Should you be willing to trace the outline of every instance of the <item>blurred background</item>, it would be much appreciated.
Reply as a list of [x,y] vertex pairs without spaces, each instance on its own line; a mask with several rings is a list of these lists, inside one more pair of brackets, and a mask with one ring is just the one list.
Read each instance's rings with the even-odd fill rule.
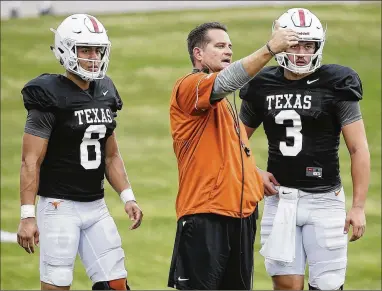
[[[14,242],[20,215],[19,190],[19,178],[21,143],[26,116],[20,92],[25,83],[43,73],[62,73],[63,69],[58,63],[49,48],[53,41],[53,35],[48,28],[56,28],[66,16],[75,13],[89,13],[97,17],[106,27],[112,44],[111,57],[108,73],[116,85],[124,102],[124,109],[118,116],[117,135],[130,180],[145,215],[141,228],[133,231],[128,230],[130,223],[117,194],[107,185],[105,198],[121,235],[126,256],[126,264],[129,274],[128,279],[133,289],[166,289],[168,272],[176,228],[175,203],[178,181],[176,160],[173,152],[169,126],[169,100],[172,88],[177,78],[191,70],[186,44],[187,35],[191,29],[203,22],[218,21],[227,24],[234,51],[234,61],[244,57],[263,45],[270,36],[272,22],[286,10],[295,7],[308,8],[319,17],[323,24],[328,26],[327,39],[324,50],[324,63],[336,63],[350,67],[357,71],[363,83],[364,98],[360,103],[367,132],[372,161],[371,183],[366,206],[367,228],[364,238],[349,244],[349,258],[345,289],[381,290],[381,2],[366,1],[313,1],[309,2],[261,1],[101,1],[94,2],[74,1],[1,1],[1,279],[1,290],[39,290],[39,250],[33,255],[29,255]],[[258,252],[260,248],[258,231],[255,249],[254,290],[272,290],[271,281],[264,269],[263,258]],[[347,198],[347,207],[351,206],[352,190],[349,155],[342,139],[340,149],[341,173]],[[251,138],[251,146],[259,167],[266,168],[267,150],[266,138],[262,129]],[[86,274],[81,261],[77,259],[72,290],[90,290],[92,285]],[[264,206],[260,202],[260,213]]]
[[[148,11],[162,11],[179,10],[201,8],[216,8],[239,7],[262,6],[267,6],[280,5],[286,1],[97,1],[95,5],[89,5],[89,1],[1,1],[1,18],[33,17],[50,14],[61,15],[80,13],[112,13]],[[370,2],[368,1],[336,1],[339,3],[353,4],[357,5],[361,2]],[[289,1],[290,5],[301,3],[303,1]],[[320,4],[321,1],[310,1],[309,4]]]

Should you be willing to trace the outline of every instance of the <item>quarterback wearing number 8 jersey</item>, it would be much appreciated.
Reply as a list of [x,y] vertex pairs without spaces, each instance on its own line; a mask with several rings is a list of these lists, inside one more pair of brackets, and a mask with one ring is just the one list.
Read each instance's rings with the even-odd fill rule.
[[[121,246],[121,239],[113,219],[110,215],[104,200],[104,176],[121,198],[126,212],[133,222],[131,229],[139,227],[142,217],[142,213],[135,200],[118,147],[115,132],[117,111],[122,109],[123,103],[111,79],[106,76],[109,61],[110,43],[104,27],[95,17],[84,14],[76,14],[66,18],[56,30],[52,29],[55,34],[55,43],[52,49],[57,59],[66,70],[65,74],[43,74],[28,82],[22,90],[24,105],[28,112],[23,139],[22,163],[20,180],[21,212],[21,220],[18,235],[18,243],[29,253],[34,253],[34,245],[40,242],[40,277],[42,290],[67,290],[72,283],[74,262],[78,252],[93,284],[92,290],[128,290],[127,273],[124,264],[124,252]],[[36,214],[34,209],[36,194],[40,196]]]
[[[318,18],[307,9],[295,8],[289,10],[278,19],[281,27],[295,30],[299,36],[299,43],[283,53],[274,54],[279,66],[266,67],[240,91],[242,102],[240,117],[245,126],[249,138],[262,122],[268,141],[268,164],[267,171],[260,170],[263,179],[266,198],[261,223],[261,253],[265,258],[266,270],[271,277],[276,290],[302,290],[304,286],[305,264],[309,264],[309,289],[332,290],[343,288],[347,264],[347,235],[349,225],[353,225],[353,234],[349,241],[354,241],[361,237],[365,230],[365,220],[364,207],[369,182],[370,160],[367,142],[359,104],[363,96],[361,80],[356,72],[348,67],[334,64],[321,66],[322,54],[325,41],[325,31]],[[345,197],[340,177],[338,153],[341,131],[343,135],[351,157],[351,172],[353,180],[353,205],[346,216]]]

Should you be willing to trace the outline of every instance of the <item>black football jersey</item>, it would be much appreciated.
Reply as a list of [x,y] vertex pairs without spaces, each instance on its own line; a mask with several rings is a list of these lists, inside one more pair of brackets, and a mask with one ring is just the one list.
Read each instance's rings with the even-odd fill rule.
[[55,117],[54,127],[51,133],[45,158],[41,166],[38,195],[42,196],[80,201],[92,201],[104,197],[105,153],[105,146],[107,138],[112,134],[116,126],[115,116],[117,111],[122,108],[122,101],[111,79],[107,77],[91,82],[89,90],[84,91],[69,79],[62,75],[54,74],[43,74],[27,83],[22,90],[24,105],[27,110],[34,109],[51,112]]
[[355,71],[347,67],[332,64],[322,66],[312,74],[299,80],[293,81],[284,78],[283,69],[277,66],[266,67],[253,78],[240,92],[240,98],[244,100],[242,106],[246,102],[250,102],[253,109],[250,120],[243,121],[248,127],[257,128],[262,122],[268,141],[268,165],[267,170],[272,173],[281,185],[312,192],[330,191],[341,185],[338,152],[340,139],[341,125],[335,110],[337,102],[344,101],[357,101],[362,99],[362,86],[360,78]]

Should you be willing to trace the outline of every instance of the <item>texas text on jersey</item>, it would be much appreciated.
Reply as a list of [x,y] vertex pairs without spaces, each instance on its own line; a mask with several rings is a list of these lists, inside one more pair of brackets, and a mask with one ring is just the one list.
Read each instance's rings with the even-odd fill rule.
[[107,138],[112,134],[116,126],[115,116],[117,111],[122,108],[122,101],[111,79],[107,77],[91,82],[89,90],[84,91],[69,79],[62,75],[54,74],[43,74],[27,83],[22,90],[24,105],[27,110],[35,109],[53,114],[55,122],[49,139],[49,143],[45,158],[41,166],[39,190],[38,195],[46,197],[67,199],[77,201],[93,201],[104,197],[103,183],[105,168],[105,146]]
[[339,171],[339,163],[338,152],[341,128],[341,124],[335,111],[340,101],[359,101],[362,97],[362,85],[358,75],[355,71],[347,67],[332,64],[323,66],[313,73],[299,80],[293,81],[284,78],[283,68],[273,66],[265,68],[240,91],[240,97],[243,101],[242,108],[249,104],[250,114],[241,113],[241,118],[248,127],[256,128],[263,122],[264,129],[268,139],[269,148],[268,171],[272,173],[281,185],[312,192],[329,191],[339,187],[341,183]]

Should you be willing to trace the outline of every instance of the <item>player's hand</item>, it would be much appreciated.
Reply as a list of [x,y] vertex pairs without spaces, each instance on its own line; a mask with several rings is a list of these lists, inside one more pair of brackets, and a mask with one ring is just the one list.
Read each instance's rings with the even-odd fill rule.
[[353,207],[348,211],[345,223],[344,232],[344,233],[348,233],[350,228],[351,224],[353,228],[353,233],[350,239],[350,242],[355,241],[362,237],[365,231],[366,225],[366,221],[364,209],[363,207]]
[[130,231],[131,230],[138,228],[140,226],[143,216],[143,214],[140,208],[136,202],[134,201],[127,201],[125,205],[125,211],[128,215],[131,221],[133,221],[133,223],[130,227]]
[[280,27],[280,25],[278,21],[276,19],[273,32],[271,38],[268,43],[271,50],[276,54],[282,52],[283,52],[290,47],[298,44],[298,41],[299,37],[297,33],[291,29],[284,28]]
[[263,181],[264,187],[264,194],[267,196],[278,194],[278,192],[276,188],[275,190],[275,186],[280,186],[280,185],[272,173],[262,170],[258,168],[259,173],[261,176]]
[[33,216],[29,218],[21,219],[18,230],[17,235],[17,240],[19,245],[24,248],[26,252],[30,253],[34,253],[34,245],[38,246],[39,240],[39,231],[37,225],[36,220]]

